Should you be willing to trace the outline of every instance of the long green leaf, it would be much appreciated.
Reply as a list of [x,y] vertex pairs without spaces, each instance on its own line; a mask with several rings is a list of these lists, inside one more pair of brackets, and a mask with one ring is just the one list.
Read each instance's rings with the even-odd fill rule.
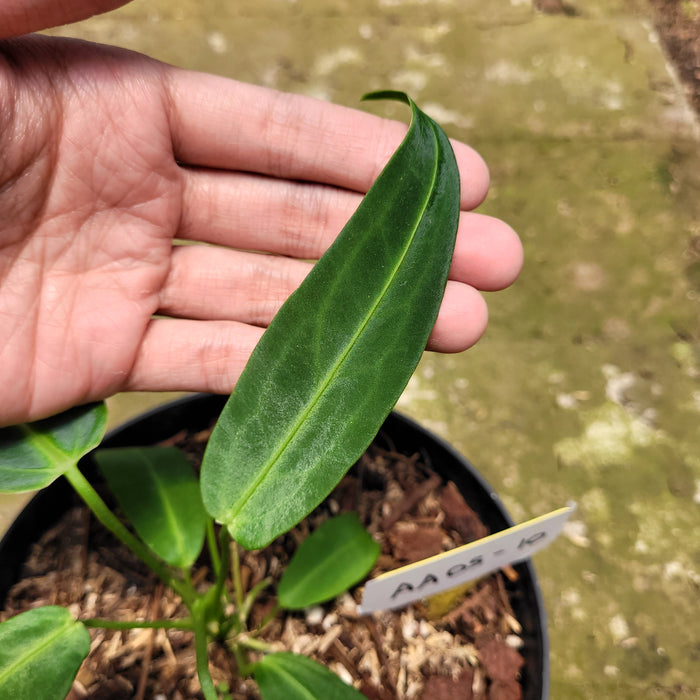
[[411,105],[413,118],[408,134],[332,246],[274,318],[251,357],[211,436],[203,462],[202,485],[205,507],[246,548],[260,548],[291,527],[322,501],[369,444],[405,387],[422,354],[439,309],[452,256],[459,214],[459,177],[452,149],[442,130],[403,93],[383,93],[372,97],[395,97]]
[[38,489],[45,487],[77,463],[82,456],[99,444],[104,434],[107,418],[107,409],[103,403],[78,407],[44,420],[0,429],[0,492],[16,493]]
[[94,456],[111,490],[125,514],[141,538],[158,556],[171,565],[187,568],[195,561],[203,546],[206,528],[206,515],[201,499],[198,481],[190,464],[178,448],[144,447],[99,450]]
[[50,606],[34,609],[11,618],[0,624],[0,697],[10,699],[63,700],[68,693],[80,665],[90,650],[90,635],[83,624],[74,620],[66,608]]
[[366,700],[364,695],[345,683],[336,675],[325,667],[306,657],[288,652],[279,652],[266,655],[254,666],[254,677],[259,687],[263,700]]
[[278,586],[279,605],[288,609],[299,609],[335,598],[360,580],[370,571],[380,552],[380,547],[362,525],[356,513],[349,512],[327,520],[302,542],[285,571]]

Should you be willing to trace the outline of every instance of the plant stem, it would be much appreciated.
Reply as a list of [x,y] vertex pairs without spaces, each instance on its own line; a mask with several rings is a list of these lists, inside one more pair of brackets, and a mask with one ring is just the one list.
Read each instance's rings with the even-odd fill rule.
[[260,633],[271,620],[275,617],[280,608],[279,602],[275,604],[258,626],[252,633],[256,635]]
[[212,518],[207,518],[207,541],[214,573],[216,579],[218,579],[221,571],[221,559],[218,548],[214,528],[214,523]]
[[246,677],[251,676],[254,664],[249,663],[247,659],[247,655],[241,647],[243,646],[237,642],[231,646],[235,658],[238,669],[238,673],[240,677]]
[[121,630],[144,628],[167,629],[180,629],[191,630],[193,626],[192,618],[185,618],[177,620],[130,621],[121,621],[93,618],[80,621],[88,627]]
[[219,542],[218,550],[221,554],[215,585],[217,598],[220,600],[225,588],[225,584],[231,557],[231,537],[226,527],[222,526],[219,533]]
[[[267,577],[259,582],[247,593],[241,609],[241,616],[246,623],[252,607],[256,600],[259,593],[270,585],[272,580],[271,578]],[[273,617],[279,608],[276,604],[272,611]]]
[[195,639],[196,663],[197,672],[203,694],[206,700],[218,700],[218,695],[212,680],[209,668],[207,646],[208,648],[208,637],[206,627],[206,620],[201,614],[198,609],[193,616]]
[[177,592],[189,606],[191,602],[191,594],[182,584],[180,580],[174,577],[170,569],[164,564],[116,518],[93,487],[78,469],[77,465],[73,465],[64,474],[73,488],[87,505],[98,520],[102,524],[150,568],[156,573],[163,582]]
[[272,651],[272,646],[260,640],[250,637],[243,637],[236,640],[237,644],[243,647],[251,649],[257,651],[268,653]]
[[238,546],[237,542],[233,541],[231,544],[230,548],[232,559],[231,564],[234,587],[235,603],[241,624],[244,626],[245,620],[241,617],[243,608],[243,594],[240,567],[240,562]]

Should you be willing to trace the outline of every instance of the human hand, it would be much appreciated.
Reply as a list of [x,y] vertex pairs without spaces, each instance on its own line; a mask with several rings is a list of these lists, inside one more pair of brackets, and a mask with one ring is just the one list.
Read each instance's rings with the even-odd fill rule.
[[48,28],[79,21],[97,14],[103,13],[128,3],[130,0],[3,0],[0,4],[0,38],[4,38],[26,34]]
[[[0,425],[32,420],[125,390],[197,390],[230,393],[252,349],[279,306],[305,276],[311,264],[334,239],[405,134],[406,126],[351,109],[164,65],[139,54],[73,40],[33,36],[0,42],[0,212],[0,381],[4,399],[0,404]],[[459,351],[475,343],[486,326],[486,304],[477,290],[501,289],[515,280],[522,262],[521,242],[510,228],[498,220],[468,211],[480,203],[488,188],[488,171],[479,156],[464,144],[453,143],[462,178],[462,213],[450,280],[428,348],[445,352]],[[215,245],[174,246],[174,238]]]

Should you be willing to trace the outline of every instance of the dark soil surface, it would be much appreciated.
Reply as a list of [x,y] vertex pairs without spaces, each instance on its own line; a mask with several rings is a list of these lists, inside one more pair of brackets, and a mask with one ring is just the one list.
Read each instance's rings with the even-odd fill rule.
[[700,115],[700,0],[650,0],[654,13],[654,19],[668,57],[674,65],[688,93],[688,97],[696,112]]

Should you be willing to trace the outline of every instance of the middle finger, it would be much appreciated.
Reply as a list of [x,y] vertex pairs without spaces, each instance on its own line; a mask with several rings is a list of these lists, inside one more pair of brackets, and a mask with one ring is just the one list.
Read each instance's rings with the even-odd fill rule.
[[[244,250],[251,250],[303,259],[317,259],[325,252],[362,200],[360,194],[329,186],[297,182],[244,173],[191,169],[183,169],[184,185],[183,213],[177,237]],[[450,278],[482,290],[502,289],[515,281],[522,264],[522,246],[515,232],[499,219],[472,212],[461,212]]]

